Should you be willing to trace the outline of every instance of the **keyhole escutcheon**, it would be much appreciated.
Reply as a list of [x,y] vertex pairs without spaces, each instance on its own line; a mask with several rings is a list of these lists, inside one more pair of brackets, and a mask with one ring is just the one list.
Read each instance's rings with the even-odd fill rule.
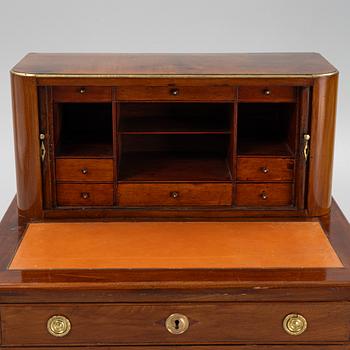
[[167,330],[172,334],[181,334],[185,332],[186,332],[189,327],[189,320],[185,315],[177,313],[173,314],[171,314],[166,320],[165,325]]

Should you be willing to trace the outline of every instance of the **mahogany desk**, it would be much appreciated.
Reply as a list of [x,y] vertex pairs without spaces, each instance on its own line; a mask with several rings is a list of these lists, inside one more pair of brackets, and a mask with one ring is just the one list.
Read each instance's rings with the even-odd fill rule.
[[348,349],[350,344],[350,226],[331,196],[331,183],[338,71],[320,55],[311,53],[285,54],[29,54],[11,70],[17,178],[17,195],[0,225],[0,346],[4,349],[104,349],[159,350],[172,348],[220,350],[228,349],[249,350]]

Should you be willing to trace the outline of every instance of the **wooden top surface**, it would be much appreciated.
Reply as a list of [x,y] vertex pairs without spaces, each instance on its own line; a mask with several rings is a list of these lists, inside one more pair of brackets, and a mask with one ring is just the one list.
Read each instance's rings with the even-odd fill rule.
[[344,267],[339,259],[318,222],[109,222],[92,222],[88,223],[36,223],[30,224],[11,264],[10,269],[30,270],[41,269],[181,269],[195,268],[199,269],[222,268],[311,268]]
[[150,54],[96,53],[31,53],[26,56],[13,68],[12,72],[17,75],[40,76],[62,76],[77,77],[81,76],[96,77],[124,77],[193,76],[233,77],[248,76],[319,76],[337,74],[337,69],[318,53],[238,53],[204,54],[193,53],[183,54]]

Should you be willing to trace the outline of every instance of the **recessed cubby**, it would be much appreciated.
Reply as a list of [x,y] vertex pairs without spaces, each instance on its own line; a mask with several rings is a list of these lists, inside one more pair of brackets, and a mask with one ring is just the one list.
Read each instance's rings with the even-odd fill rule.
[[94,156],[105,157],[111,157],[113,154],[112,108],[111,103],[60,103],[55,105],[55,116],[54,123],[55,135],[56,155],[60,157],[90,157]]
[[295,153],[296,129],[296,108],[294,103],[240,103],[238,107],[237,146],[237,151],[238,155],[258,155],[281,156],[293,156]]

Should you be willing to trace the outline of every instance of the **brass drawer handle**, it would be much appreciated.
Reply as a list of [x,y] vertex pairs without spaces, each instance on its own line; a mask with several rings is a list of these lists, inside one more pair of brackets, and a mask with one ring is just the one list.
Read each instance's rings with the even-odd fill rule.
[[171,192],[170,194],[170,198],[171,197],[175,199],[179,197],[180,196],[179,192],[173,191],[175,192]]
[[86,168],[82,168],[81,170],[82,174],[87,175],[88,173],[88,169]]
[[81,196],[83,199],[88,199],[90,196],[89,192],[83,192],[82,191]]
[[262,173],[267,174],[269,172],[269,168],[265,166],[261,168]]
[[174,96],[178,96],[179,94],[179,89],[175,88],[171,88],[173,89],[170,89],[170,94]]
[[177,313],[174,313],[167,318],[165,324],[167,330],[172,334],[181,334],[185,332],[189,327],[189,320],[185,315]]
[[267,200],[268,198],[268,194],[264,191],[262,191],[260,197],[261,195],[261,197],[263,200]]
[[49,333],[53,336],[58,337],[63,337],[70,333],[71,327],[71,323],[67,317],[60,315],[55,315],[50,318],[47,322],[47,329]]
[[263,92],[265,96],[267,96],[271,95],[271,91],[269,89],[265,89]]
[[291,335],[295,335],[296,336],[302,334],[307,328],[307,322],[305,318],[302,315],[298,314],[289,314],[284,318],[283,323],[283,327],[286,332]]
[[79,91],[80,93],[81,94],[87,93],[86,92],[86,88],[85,87],[81,87]]

